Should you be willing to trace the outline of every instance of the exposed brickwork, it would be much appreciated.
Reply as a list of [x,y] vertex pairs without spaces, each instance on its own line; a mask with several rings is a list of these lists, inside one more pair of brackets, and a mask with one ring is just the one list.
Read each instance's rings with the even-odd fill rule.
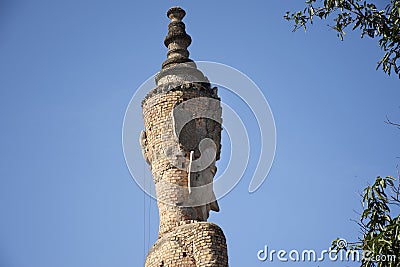
[[196,223],[186,224],[176,228],[173,232],[168,233],[161,238],[157,240],[150,250],[146,260],[145,266],[165,266],[174,267],[181,266],[190,267],[194,266],[209,267],[224,267],[228,266],[226,251],[226,241],[222,230],[215,224],[207,222],[194,222]]
[[[143,154],[150,167],[155,185],[160,219],[159,234],[158,239],[149,252],[145,262],[145,267],[167,266],[172,267],[189,266],[228,266],[228,260],[225,236],[220,228],[215,224],[206,222],[210,210],[220,211],[213,192],[212,180],[216,170],[215,161],[219,159],[220,153],[222,112],[216,88],[211,88],[206,77],[197,69],[195,64],[188,58],[187,46],[192,42],[190,36],[186,34],[184,25],[181,19],[186,15],[182,9],[176,7],[168,10],[168,16],[171,20],[169,27],[169,32],[165,42],[169,49],[167,61],[163,63],[163,68],[156,77],[157,87],[150,91],[143,101],[142,106],[145,129],[140,138]],[[187,167],[191,166],[190,153],[194,159],[201,158],[199,143],[205,139],[211,140],[215,146],[215,159],[204,169],[193,172]],[[186,103],[190,107],[185,111],[194,118],[177,133],[177,127],[173,111]],[[200,117],[196,118],[196,114],[211,114],[212,119]],[[206,99],[201,101],[190,101],[194,99]],[[192,178],[194,182],[189,181],[189,172]]]
[[[182,207],[182,203],[188,203],[188,192],[187,188],[188,180],[188,174],[185,169],[185,165],[188,161],[188,152],[179,147],[180,143],[174,138],[173,127],[169,124],[172,110],[176,104],[195,98],[202,97],[210,97],[210,87],[208,91],[186,86],[181,86],[165,93],[156,94],[146,100],[143,104],[143,116],[146,130],[147,156],[151,164],[151,169],[156,189],[160,220],[160,226],[159,233],[160,237],[164,234],[180,224],[181,221],[193,220],[197,220],[197,213],[195,207]],[[220,128],[218,124],[215,124],[213,130],[208,137],[211,137],[218,145],[220,142]],[[171,162],[166,153],[169,149],[177,162]],[[192,139],[197,139],[195,136],[191,135]],[[199,106],[199,110],[206,108]],[[216,166],[209,166],[211,168]]]

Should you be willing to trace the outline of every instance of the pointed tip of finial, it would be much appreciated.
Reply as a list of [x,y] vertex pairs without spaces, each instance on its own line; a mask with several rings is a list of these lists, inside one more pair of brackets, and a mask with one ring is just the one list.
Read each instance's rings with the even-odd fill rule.
[[178,6],[173,6],[175,7],[171,7],[167,12],[167,17],[171,19],[171,20],[175,20],[180,21],[183,19],[186,14],[186,13],[182,8]]

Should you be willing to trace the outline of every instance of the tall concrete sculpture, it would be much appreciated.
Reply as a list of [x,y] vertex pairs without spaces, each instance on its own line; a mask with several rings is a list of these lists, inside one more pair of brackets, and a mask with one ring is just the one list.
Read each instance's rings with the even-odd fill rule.
[[167,15],[171,20],[168,26],[168,33],[163,42],[168,49],[167,58],[162,64],[162,68],[155,77],[156,87],[149,92],[142,102],[142,106],[145,129],[141,134],[139,139],[144,158],[150,167],[155,185],[160,219],[158,239],[148,253],[145,264],[146,267],[167,266],[171,267],[184,266],[219,266],[224,267],[228,266],[227,250],[225,237],[220,227],[207,221],[210,210],[219,211],[219,207],[213,191],[213,179],[216,172],[215,162],[220,158],[222,111],[216,87],[212,88],[208,80],[189,57],[188,47],[191,43],[191,37],[185,32],[185,24],[181,21],[185,15],[185,11],[179,7],[174,7],[168,10]]

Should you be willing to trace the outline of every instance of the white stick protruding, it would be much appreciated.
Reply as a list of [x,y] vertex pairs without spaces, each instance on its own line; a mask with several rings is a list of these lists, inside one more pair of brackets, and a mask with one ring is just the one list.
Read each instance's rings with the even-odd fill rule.
[[188,171],[188,189],[190,195],[191,192],[191,167],[193,159],[194,151],[191,151],[190,154],[189,164]]

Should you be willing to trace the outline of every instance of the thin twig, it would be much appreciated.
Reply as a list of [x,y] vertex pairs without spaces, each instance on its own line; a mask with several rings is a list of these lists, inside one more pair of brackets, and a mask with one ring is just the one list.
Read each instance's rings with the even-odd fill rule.
[[399,123],[395,123],[390,120],[388,116],[386,116],[386,120],[385,123],[391,125],[398,127],[399,127],[400,130],[400,124]]

